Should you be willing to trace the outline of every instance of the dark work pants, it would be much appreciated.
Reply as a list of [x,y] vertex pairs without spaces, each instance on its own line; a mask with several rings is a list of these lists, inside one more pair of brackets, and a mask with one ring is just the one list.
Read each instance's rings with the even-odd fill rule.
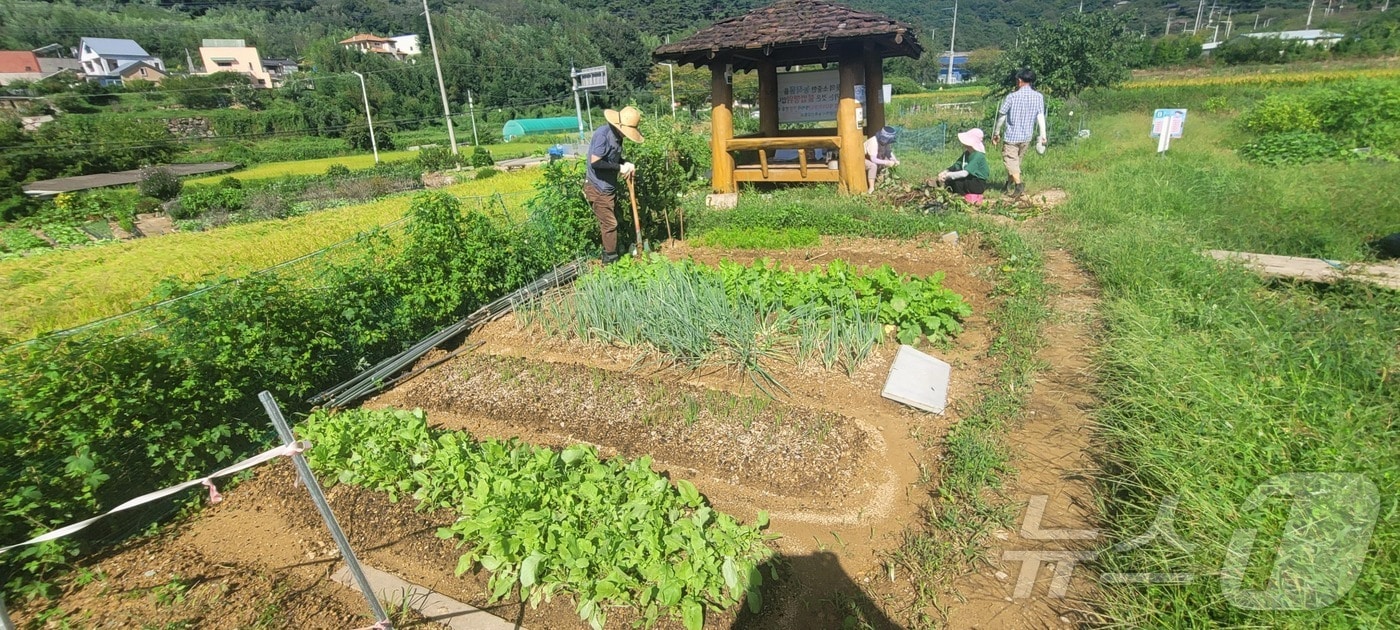
[[615,254],[617,250],[617,241],[618,221],[616,215],[616,201],[614,193],[605,193],[599,190],[591,182],[585,182],[584,189],[585,196],[592,208],[600,227],[602,244],[604,252],[610,254]]
[[952,180],[948,181],[948,187],[955,193],[960,195],[973,194],[984,194],[986,189],[986,181],[975,177],[970,176],[960,179]]

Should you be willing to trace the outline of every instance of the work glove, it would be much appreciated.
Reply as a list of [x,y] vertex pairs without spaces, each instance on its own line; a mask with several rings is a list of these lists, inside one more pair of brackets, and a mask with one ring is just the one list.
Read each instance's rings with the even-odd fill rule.
[[628,162],[624,162],[620,168],[620,175],[624,177],[631,177],[635,171],[636,167],[634,163]]
[[944,170],[939,173],[936,177],[936,180],[940,183],[947,179],[948,171]]

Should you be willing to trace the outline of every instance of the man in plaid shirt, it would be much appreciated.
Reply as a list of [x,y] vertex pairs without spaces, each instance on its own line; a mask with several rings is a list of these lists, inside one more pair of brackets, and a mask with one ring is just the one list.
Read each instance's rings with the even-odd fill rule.
[[992,137],[993,145],[1001,142],[1001,131],[1004,125],[1006,130],[1003,160],[1009,175],[1008,187],[1013,198],[1024,194],[1024,186],[1021,176],[1021,161],[1029,148],[1034,130],[1039,129],[1038,151],[1043,152],[1047,140],[1044,96],[1032,88],[1036,76],[1030,69],[1022,69],[1016,74],[1017,90],[1006,96],[1000,106]]

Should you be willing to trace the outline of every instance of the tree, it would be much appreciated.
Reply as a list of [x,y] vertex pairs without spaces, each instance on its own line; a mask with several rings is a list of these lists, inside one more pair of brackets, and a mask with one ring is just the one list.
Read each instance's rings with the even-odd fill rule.
[[1128,79],[1140,38],[1128,25],[1128,17],[1108,11],[1072,14],[1057,21],[1027,28],[1016,43],[995,63],[990,79],[998,91],[1004,92],[1014,88],[1017,69],[1028,68],[1038,76],[1036,87],[1058,96],[1071,96],[1093,87],[1107,87],[1123,83]]

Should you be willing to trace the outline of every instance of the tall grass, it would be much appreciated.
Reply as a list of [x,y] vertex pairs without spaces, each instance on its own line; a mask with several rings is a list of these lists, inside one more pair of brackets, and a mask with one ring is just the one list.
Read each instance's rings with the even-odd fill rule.
[[[1093,139],[1045,160],[1038,180],[1066,184],[1071,200],[1062,210],[1064,233],[1101,284],[1107,328],[1098,361],[1103,405],[1099,412],[1105,474],[1102,487],[1105,519],[1119,541],[1146,532],[1165,496],[1180,496],[1175,528],[1192,547],[1187,550],[1161,544],[1105,557],[1104,570],[1194,573],[1190,584],[1104,586],[1104,611],[1120,626],[1199,627],[1215,625],[1304,628],[1385,627],[1400,617],[1400,603],[1391,590],[1400,582],[1400,537],[1395,520],[1400,473],[1400,444],[1396,429],[1400,408],[1400,294],[1358,283],[1323,287],[1269,282],[1243,270],[1204,259],[1199,251],[1210,248],[1341,259],[1359,259],[1365,238],[1397,229],[1400,201],[1384,191],[1400,178],[1400,164],[1362,163],[1273,168],[1244,164],[1229,148],[1235,136],[1226,116],[1192,116],[1185,135],[1164,158],[1155,155],[1146,134],[1149,111],[1101,118]],[[1380,514],[1358,582],[1337,602],[1318,610],[1250,610],[1231,604],[1218,580],[1228,541],[1238,529],[1256,527],[1261,541],[1278,540],[1289,502],[1281,499],[1254,511],[1240,507],[1258,485],[1276,475],[1303,472],[1360,472],[1382,491]],[[1263,588],[1273,558],[1267,552],[1253,559],[1246,588]]]
[[[188,283],[216,276],[235,277],[316,251],[367,229],[397,220],[407,212],[410,196],[396,195],[369,203],[337,208],[289,219],[237,225],[205,232],[175,234],[63,251],[51,251],[29,257],[0,261],[0,338],[26,339],[40,332],[64,329],[123,312],[146,299],[161,280],[172,276]],[[470,181],[443,189],[461,197],[502,194],[501,204],[485,203],[489,216],[500,216],[502,221],[519,221],[526,193],[540,174],[535,168],[482,181]]]

